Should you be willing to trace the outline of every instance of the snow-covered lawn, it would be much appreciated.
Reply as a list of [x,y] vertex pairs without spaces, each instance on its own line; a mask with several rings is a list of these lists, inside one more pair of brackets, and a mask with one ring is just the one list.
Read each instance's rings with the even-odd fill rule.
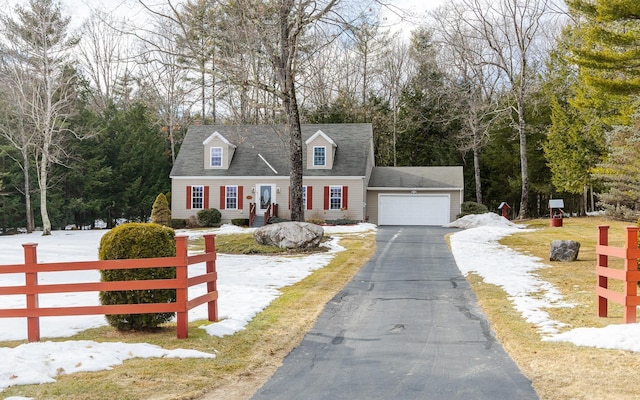
[[506,292],[515,307],[527,321],[537,326],[542,341],[569,342],[579,346],[625,350],[640,352],[640,344],[636,339],[640,333],[640,324],[616,324],[601,328],[577,328],[558,334],[559,327],[571,328],[562,322],[551,319],[545,309],[557,307],[573,307],[574,305],[566,303],[557,288],[535,275],[536,270],[548,267],[540,258],[522,254],[498,243],[500,239],[526,228],[525,226],[515,224],[493,213],[466,216],[453,222],[449,226],[465,229],[451,236],[451,247],[457,264],[464,276],[473,271],[481,276],[485,282],[499,286]]
[[[204,323],[202,327],[211,335],[222,336],[241,330],[258,313],[268,306],[280,293],[279,289],[302,280],[314,271],[327,265],[342,248],[335,234],[358,234],[377,229],[373,224],[361,224],[354,226],[325,227],[325,233],[334,237],[324,245],[330,248],[328,252],[297,256],[244,256],[217,254],[219,323]],[[169,351],[146,344],[102,343],[82,341],[49,342],[23,344],[15,348],[0,348],[0,357],[10,361],[0,364],[0,390],[15,385],[51,382],[60,371],[67,373],[105,369],[133,357],[212,357],[216,355],[188,350]],[[38,263],[97,260],[99,241],[106,230],[89,231],[55,231],[53,235],[44,237],[39,233],[0,237],[0,265],[24,263],[23,243],[37,243]],[[42,338],[67,337],[86,329],[107,325],[103,315],[93,316],[45,317],[40,319]],[[40,305],[46,307],[78,305],[99,305],[98,292],[71,293],[40,296]],[[67,273],[39,273],[39,282],[43,284],[100,281],[98,270]],[[0,322],[0,341],[13,340],[25,340],[27,335],[26,318],[2,318]],[[0,296],[4,308],[25,307],[24,296]],[[24,276],[17,274],[1,274],[0,285],[24,285]],[[189,311],[189,321],[207,320],[207,306],[203,305]],[[229,224],[210,231],[219,235],[247,231]],[[189,294],[191,298],[201,295],[207,290],[203,284],[190,289]],[[205,264],[190,266],[190,275],[202,275],[205,271]],[[180,230],[176,234],[197,237],[209,232],[201,230],[194,231]]]
[[[578,328],[562,333],[557,332],[565,324],[551,319],[545,309],[551,307],[569,307],[557,289],[535,275],[535,270],[547,267],[540,259],[518,253],[498,243],[500,239],[526,227],[514,224],[495,214],[464,217],[450,225],[462,229],[451,236],[451,246],[457,264],[463,274],[474,272],[480,275],[485,281],[502,287],[524,319],[537,326],[543,340],[572,342],[576,345],[640,351],[640,345],[633,338],[640,334],[640,324],[612,325],[605,328]],[[315,270],[324,266],[341,250],[337,238],[329,243],[330,252],[303,256],[235,256],[219,254],[217,260],[220,323],[202,325],[210,335],[225,335],[238,331],[280,294],[279,288],[298,282]],[[0,356],[5,360],[0,367],[0,390],[13,385],[51,382],[61,369],[66,373],[91,370],[108,369],[128,358],[137,357],[212,357],[216,355],[186,350],[166,350],[147,344],[101,343],[82,341],[66,341],[58,343],[48,342],[24,344],[15,348],[0,348]],[[107,231],[61,231],[45,238],[38,234],[9,236],[0,237],[0,265],[23,263],[22,243],[38,242],[38,262],[96,260],[100,237]],[[102,316],[41,318],[41,333],[43,337],[66,337],[83,330],[107,324]],[[71,294],[41,296],[40,303],[45,306],[78,305],[99,305],[97,293]],[[26,338],[26,322],[20,319],[0,319],[0,340],[22,340]],[[94,281],[99,279],[99,272],[81,273],[42,273],[39,280],[44,283],[61,282]],[[365,232],[377,229],[373,224],[362,224],[348,227],[326,227],[326,234]],[[0,296],[3,307],[23,307],[23,296]],[[22,278],[14,275],[0,275],[0,285],[22,285]],[[190,311],[189,320],[206,319],[206,305]],[[219,235],[236,232],[242,228],[226,226],[213,232]],[[201,235],[203,231],[179,231],[178,234]],[[201,274],[205,268],[201,264],[192,273]],[[192,297],[201,294],[203,290],[190,290]]]

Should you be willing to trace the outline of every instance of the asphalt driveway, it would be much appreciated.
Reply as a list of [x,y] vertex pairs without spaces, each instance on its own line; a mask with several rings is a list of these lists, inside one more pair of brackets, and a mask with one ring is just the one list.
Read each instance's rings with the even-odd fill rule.
[[254,396],[253,400],[296,399],[492,399],[538,399],[530,382],[521,372],[496,339],[467,282],[458,269],[443,236],[452,230],[435,227],[382,227],[378,229],[376,253],[347,286],[330,301],[313,328],[298,346],[285,358],[284,363],[271,378]]

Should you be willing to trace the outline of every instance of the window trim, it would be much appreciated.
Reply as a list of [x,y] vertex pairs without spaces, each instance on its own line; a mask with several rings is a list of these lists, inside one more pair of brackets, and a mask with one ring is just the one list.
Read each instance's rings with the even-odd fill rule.
[[[210,148],[210,155],[209,159],[210,163],[210,167],[214,168],[218,167],[222,167],[223,161],[223,149],[224,148],[215,146]],[[219,152],[219,165],[215,164],[214,163],[214,150],[220,151]],[[216,159],[218,158],[216,155]]]
[[[239,186],[237,185],[225,185],[225,209],[232,210],[238,210],[239,202]],[[232,196],[229,195],[229,189],[231,188],[235,189],[235,194]],[[230,199],[235,201],[235,207],[230,207],[229,204]]]
[[[331,185],[329,188],[329,210],[342,210],[343,206],[343,186]],[[337,199],[337,208],[333,205]],[[339,196],[334,196],[335,192],[339,193]]]
[[[316,167],[323,167],[327,165],[327,147],[325,146],[314,146],[313,149],[313,166]],[[316,150],[319,150],[322,149],[322,164],[316,162],[319,161],[320,156],[316,154]]]
[[[204,209],[205,197],[205,189],[204,185],[191,185],[191,209]],[[195,202],[199,200],[199,207]]]

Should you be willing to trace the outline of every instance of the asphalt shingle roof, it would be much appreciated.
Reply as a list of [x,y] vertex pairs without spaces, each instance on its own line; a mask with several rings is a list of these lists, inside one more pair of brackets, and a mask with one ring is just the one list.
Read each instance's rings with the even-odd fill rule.
[[[290,172],[289,151],[289,140],[285,125],[202,125],[189,127],[170,175],[174,177],[181,176],[288,176]],[[307,124],[302,126],[304,176],[366,176],[366,165],[372,165],[373,160],[369,160],[373,137],[371,124]],[[320,130],[337,144],[335,159],[333,169],[306,169],[306,154],[304,142]],[[236,146],[235,153],[228,169],[204,169],[204,152],[203,142],[216,131]],[[276,170],[277,174],[261,159],[260,155]]]
[[463,188],[464,184],[462,168],[460,165],[456,167],[375,167],[372,172],[368,187],[372,188],[420,188],[441,189]]

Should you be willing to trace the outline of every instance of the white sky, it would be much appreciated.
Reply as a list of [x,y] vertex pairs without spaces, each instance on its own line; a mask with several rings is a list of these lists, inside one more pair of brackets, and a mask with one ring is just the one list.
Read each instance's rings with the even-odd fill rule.
[[[112,12],[124,17],[131,19],[135,19],[137,15],[141,15],[141,6],[137,0],[60,0],[64,14],[72,16],[71,27],[77,27],[88,17],[90,8],[98,8],[105,11]],[[427,10],[431,10],[439,5],[444,3],[445,0],[379,0],[388,6],[382,8],[384,21],[396,29],[413,29]],[[16,4],[26,4],[28,0],[0,0],[0,4],[7,4],[12,10]],[[166,0],[144,0],[151,4],[161,4],[166,3]],[[402,21],[399,15],[403,15],[406,18]]]
[[[500,286],[506,292],[514,307],[527,321],[536,326],[542,341],[562,341],[584,346],[640,352],[640,342],[634,339],[640,335],[640,324],[613,325],[603,328],[572,328],[552,319],[545,310],[551,307],[573,307],[564,301],[557,288],[536,276],[535,271],[547,267],[541,259],[518,253],[498,243],[499,239],[524,229],[491,212],[478,216],[467,216],[455,222],[452,226],[464,228],[451,236],[451,248],[457,264],[463,275],[474,271],[487,282]],[[280,294],[279,288],[295,283],[328,263],[336,253],[343,250],[336,239],[329,244],[330,252],[297,258],[270,256],[232,256],[219,254],[217,261],[220,317],[223,321],[201,327],[211,335],[221,336],[241,330],[250,320]],[[0,347],[0,394],[7,386],[52,382],[61,369],[67,374],[82,371],[93,371],[110,368],[131,357],[214,357],[216,353],[201,353],[186,349],[173,352],[146,344],[99,343],[90,341],[44,342],[24,344],[15,348]],[[57,231],[51,236],[42,237],[39,233],[29,235],[0,236],[0,252],[3,264],[23,262],[22,242],[38,242],[38,262],[95,260],[100,237],[107,231]],[[90,317],[53,317],[41,319],[42,337],[66,337],[85,329],[107,324],[102,316]],[[86,295],[57,295],[41,296],[40,303],[45,306],[74,304],[99,305],[97,292]],[[26,336],[26,322],[19,319],[2,319],[0,326],[0,340],[24,340]],[[40,274],[41,282],[62,282],[93,280],[99,279],[97,271],[85,274]],[[359,234],[376,228],[370,224],[361,224],[354,227],[334,227],[325,229],[328,235]],[[22,296],[0,296],[0,303],[9,308],[24,307]],[[0,275],[0,285],[22,285],[22,278],[11,275]],[[190,311],[189,320],[206,319],[206,305]],[[228,225],[214,232],[218,234],[232,233],[242,229]],[[203,293],[203,289],[190,290],[191,297]],[[201,264],[192,273],[201,274],[205,268]],[[183,234],[190,231],[178,231]]]

